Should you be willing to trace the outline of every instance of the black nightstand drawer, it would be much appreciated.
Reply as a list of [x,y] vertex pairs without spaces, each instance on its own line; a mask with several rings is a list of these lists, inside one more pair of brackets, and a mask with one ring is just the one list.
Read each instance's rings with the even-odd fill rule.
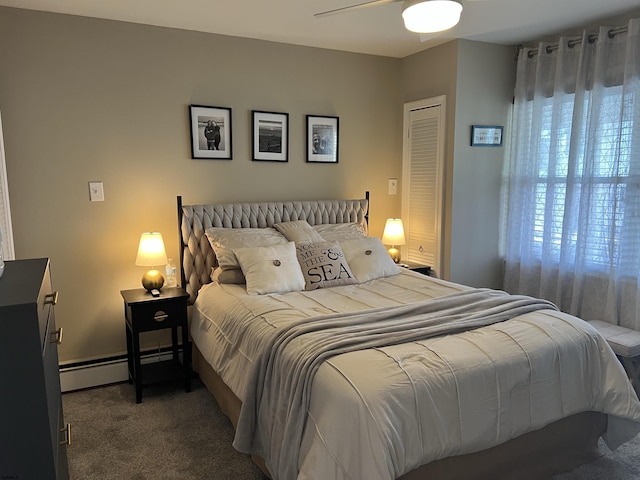
[[136,322],[135,329],[140,332],[157,330],[164,328],[169,328],[182,325],[184,314],[186,307],[186,298],[183,302],[176,302],[175,300],[168,302],[164,302],[160,301],[152,303],[132,305],[128,306],[128,322],[134,317]]

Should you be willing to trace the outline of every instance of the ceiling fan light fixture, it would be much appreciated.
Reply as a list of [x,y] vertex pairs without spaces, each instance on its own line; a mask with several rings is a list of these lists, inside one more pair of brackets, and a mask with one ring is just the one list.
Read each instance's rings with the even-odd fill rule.
[[405,1],[403,7],[402,15],[406,28],[410,31],[418,33],[432,33],[446,30],[456,25],[459,21],[463,6],[456,0],[421,0],[419,1]]

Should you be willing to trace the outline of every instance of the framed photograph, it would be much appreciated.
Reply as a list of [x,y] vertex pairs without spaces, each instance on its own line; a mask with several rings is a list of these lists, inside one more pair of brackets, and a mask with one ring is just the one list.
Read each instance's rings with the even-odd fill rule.
[[288,142],[289,132],[288,113],[266,112],[253,110],[252,115],[253,135],[252,133],[253,157],[253,161],[267,161],[288,162]]
[[189,109],[190,113],[191,139],[192,159],[223,159],[228,160],[232,159],[232,108],[195,105],[190,105]]
[[472,125],[471,130],[471,146],[502,146],[503,138],[503,126]]
[[307,125],[307,162],[330,163],[338,163],[339,139],[339,118],[331,116],[320,116],[306,115]]

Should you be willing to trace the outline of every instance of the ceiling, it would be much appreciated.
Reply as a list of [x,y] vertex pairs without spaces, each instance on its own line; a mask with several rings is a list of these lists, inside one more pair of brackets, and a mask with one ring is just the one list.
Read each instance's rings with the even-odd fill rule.
[[316,47],[401,58],[456,38],[460,38],[493,43],[514,45],[588,25],[598,25],[602,20],[636,14],[640,16],[640,0],[462,0],[463,10],[460,23],[448,32],[422,36],[405,30],[401,16],[402,2],[388,3],[321,18],[313,17],[315,13],[360,3],[368,0],[0,0],[0,5],[190,30]]

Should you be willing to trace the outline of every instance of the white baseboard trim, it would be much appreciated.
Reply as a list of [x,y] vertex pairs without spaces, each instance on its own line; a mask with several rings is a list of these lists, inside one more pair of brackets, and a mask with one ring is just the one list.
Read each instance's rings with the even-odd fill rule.
[[[67,392],[128,381],[128,369],[126,357],[121,359],[107,360],[86,365],[60,367],[61,392]],[[143,356],[140,363],[145,364],[155,362],[159,360],[170,360],[172,356],[171,352],[161,353],[159,357],[157,353]],[[179,356],[182,358],[182,351]]]
[[88,365],[66,368],[63,365],[60,370],[60,379],[62,393],[66,392],[127,381],[128,379],[128,371],[127,362],[126,358],[121,360],[109,361]]

